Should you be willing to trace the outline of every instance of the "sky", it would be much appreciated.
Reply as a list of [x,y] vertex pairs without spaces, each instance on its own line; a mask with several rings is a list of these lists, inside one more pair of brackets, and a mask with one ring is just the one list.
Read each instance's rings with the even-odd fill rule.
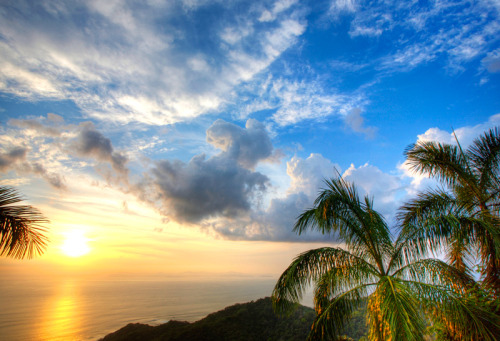
[[464,147],[487,129],[500,125],[500,2],[496,0],[458,1],[373,1],[351,0],[300,1],[296,0],[260,1],[157,0],[139,1],[3,0],[0,5],[0,184],[14,186],[49,219],[49,245],[44,255],[31,260],[0,259],[1,276],[27,275],[108,277],[113,276],[155,277],[260,276],[277,277],[298,253],[311,248],[337,244],[334,237],[308,233],[298,236],[292,230],[296,217],[312,205],[325,180],[340,175],[355,183],[362,195],[369,195],[394,229],[394,216],[398,207],[434,182],[410,171],[405,164],[404,149],[422,139],[455,144],[453,132]]

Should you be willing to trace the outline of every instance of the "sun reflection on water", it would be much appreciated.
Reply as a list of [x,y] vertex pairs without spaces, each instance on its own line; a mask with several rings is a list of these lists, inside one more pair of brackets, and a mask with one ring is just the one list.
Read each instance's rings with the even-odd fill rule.
[[49,301],[44,312],[42,314],[42,320],[38,334],[38,338],[42,340],[54,340],[55,338],[63,340],[76,338],[78,332],[81,328],[82,322],[79,313],[79,303],[78,286],[76,281],[68,280],[61,283],[53,299]]

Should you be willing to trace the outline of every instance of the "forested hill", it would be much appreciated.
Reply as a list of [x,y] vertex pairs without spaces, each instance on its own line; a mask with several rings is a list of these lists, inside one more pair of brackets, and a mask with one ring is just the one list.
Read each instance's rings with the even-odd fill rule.
[[[174,341],[245,340],[285,340],[289,341],[306,339],[315,316],[314,309],[299,305],[291,315],[284,317],[278,317],[273,311],[270,297],[252,302],[233,305],[193,323],[173,321],[154,327],[142,324],[130,324],[119,330],[104,337],[101,341],[134,341],[153,340]],[[361,329],[357,326],[351,329],[358,334],[367,328],[361,321]],[[351,335],[357,339],[356,335]]]

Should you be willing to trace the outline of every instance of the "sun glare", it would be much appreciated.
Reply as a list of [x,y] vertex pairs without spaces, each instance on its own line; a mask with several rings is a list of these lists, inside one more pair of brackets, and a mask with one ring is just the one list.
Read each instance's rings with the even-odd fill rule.
[[66,255],[72,257],[79,257],[84,255],[90,252],[90,248],[87,244],[88,240],[85,236],[83,231],[74,230],[66,234],[65,239],[61,248],[62,252]]

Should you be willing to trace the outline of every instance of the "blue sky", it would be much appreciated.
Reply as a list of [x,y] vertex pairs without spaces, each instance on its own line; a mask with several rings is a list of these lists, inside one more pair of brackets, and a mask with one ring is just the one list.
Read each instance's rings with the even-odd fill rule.
[[[410,144],[423,139],[453,143],[452,128],[464,144],[500,122],[500,3],[496,0],[464,1],[360,1],[352,0],[306,1],[283,0],[275,1],[24,1],[4,1],[0,6],[0,174],[2,183],[18,186],[34,203],[51,214],[55,242],[63,229],[57,208],[76,214],[97,198],[110,196],[106,217],[133,212],[132,205],[151,211],[137,215],[154,219],[140,228],[167,236],[173,225],[182,230],[196,231],[203,240],[306,242],[325,239],[319,235],[296,236],[290,231],[296,216],[311,204],[324,177],[335,176],[334,167],[349,180],[357,183],[363,193],[373,195],[378,208],[391,220],[398,205],[432,182],[406,170],[402,151]],[[109,233],[122,233],[119,227],[112,227]],[[94,224],[89,234],[100,230]]]

